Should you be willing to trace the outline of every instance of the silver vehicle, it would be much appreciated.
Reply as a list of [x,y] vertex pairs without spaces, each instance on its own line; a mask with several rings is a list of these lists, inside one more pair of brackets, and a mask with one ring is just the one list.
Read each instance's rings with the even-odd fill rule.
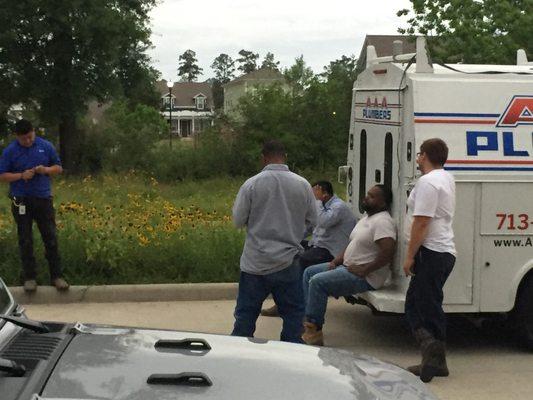
[[26,318],[21,307],[16,304],[4,283],[0,280],[0,400],[83,399],[149,400],[182,399],[277,399],[321,399],[361,399],[436,399],[416,377],[398,367],[367,356],[358,356],[346,351],[271,341],[185,332],[32,321]]

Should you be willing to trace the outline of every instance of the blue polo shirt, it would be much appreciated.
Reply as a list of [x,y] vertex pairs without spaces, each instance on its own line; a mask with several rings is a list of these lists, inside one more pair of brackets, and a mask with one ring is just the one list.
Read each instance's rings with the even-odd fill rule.
[[[0,174],[7,173],[20,173],[40,165],[48,167],[55,165],[61,165],[60,159],[53,145],[49,141],[36,137],[34,142],[31,147],[22,147],[16,139],[7,146],[0,157]],[[47,198],[51,196],[51,181],[48,175],[35,174],[33,178],[29,181],[19,180],[10,183],[10,195],[17,197],[30,197]]]

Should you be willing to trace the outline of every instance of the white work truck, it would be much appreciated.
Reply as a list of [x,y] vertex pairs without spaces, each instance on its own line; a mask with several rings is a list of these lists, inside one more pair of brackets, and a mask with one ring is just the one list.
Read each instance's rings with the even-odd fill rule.
[[376,184],[384,184],[392,189],[394,197],[391,213],[397,224],[399,240],[391,282],[382,289],[356,296],[358,301],[369,305],[374,311],[386,313],[403,313],[405,296],[409,281],[401,271],[407,244],[402,238],[406,222],[406,203],[409,193],[420,174],[415,161],[421,143],[426,139],[439,137],[449,145],[449,158],[444,168],[453,173],[456,183],[456,208],[454,228],[457,257],[455,267],[445,286],[444,308],[447,313],[491,314],[511,315],[528,346],[533,347],[533,67],[522,50],[518,52],[517,65],[432,65],[429,60],[424,37],[418,37],[416,54],[401,54],[401,42],[394,44],[394,56],[378,58],[372,45],[367,47],[367,66],[354,83],[347,165],[339,168],[347,174],[347,191],[349,203],[357,217],[362,216],[361,200],[370,187]]

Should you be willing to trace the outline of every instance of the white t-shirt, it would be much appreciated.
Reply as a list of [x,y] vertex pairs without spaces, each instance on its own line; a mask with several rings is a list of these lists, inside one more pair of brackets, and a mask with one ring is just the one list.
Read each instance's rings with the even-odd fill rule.
[[435,169],[419,178],[415,186],[411,192],[407,203],[408,209],[407,220],[405,226],[406,230],[405,232],[407,240],[409,240],[411,231],[411,227],[414,216],[422,216],[431,217],[427,235],[422,245],[431,250],[438,252],[456,254],[452,225],[455,208],[455,182],[453,176],[448,172],[443,169]]
[[[387,211],[383,211],[370,216],[365,214],[357,224],[350,235],[350,242],[345,251],[343,264],[347,266],[366,264],[374,261],[379,253],[380,249],[376,242],[381,239],[388,238],[396,239],[396,229],[394,221]],[[390,276],[390,269],[388,264],[381,268],[370,273],[366,278],[367,282],[375,289],[379,289]]]

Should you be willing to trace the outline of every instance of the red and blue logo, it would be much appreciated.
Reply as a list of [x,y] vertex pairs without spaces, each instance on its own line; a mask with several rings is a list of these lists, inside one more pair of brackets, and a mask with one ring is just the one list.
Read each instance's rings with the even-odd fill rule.
[[519,125],[533,125],[533,96],[516,95],[512,99],[496,125],[498,127],[515,127]]

